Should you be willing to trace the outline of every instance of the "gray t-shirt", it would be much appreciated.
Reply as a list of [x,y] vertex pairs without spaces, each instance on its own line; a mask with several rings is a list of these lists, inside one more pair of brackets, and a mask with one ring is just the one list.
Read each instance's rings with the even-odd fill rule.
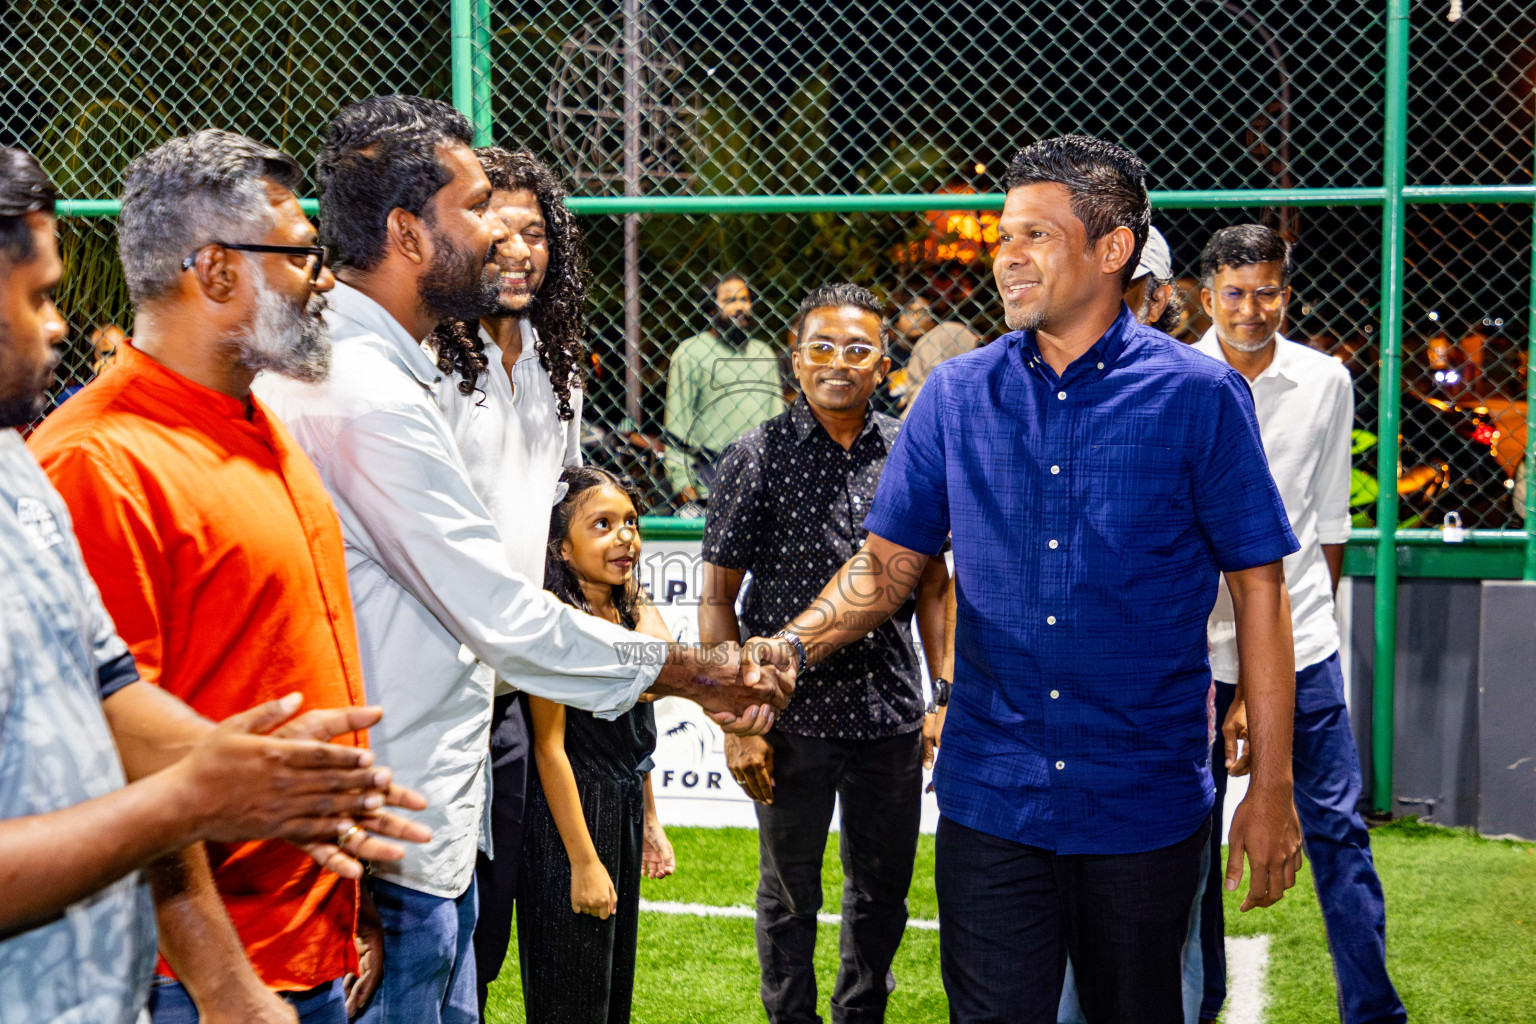
[[[0,430],[0,818],[8,819],[54,812],[124,787],[126,778],[101,706],[103,667],[123,665],[127,654],[86,568],[64,504],[13,430]],[[132,1024],[144,1006],[155,961],[156,937],[149,887],[136,872],[69,907],[53,919],[0,940],[0,1024]],[[90,843],[94,838],[83,834],[73,841]]]

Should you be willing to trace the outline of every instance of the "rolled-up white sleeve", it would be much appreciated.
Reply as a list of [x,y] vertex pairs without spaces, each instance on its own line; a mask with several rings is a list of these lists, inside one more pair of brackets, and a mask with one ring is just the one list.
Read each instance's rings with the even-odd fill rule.
[[419,601],[456,640],[503,678],[515,678],[523,691],[611,719],[628,710],[661,673],[657,642],[572,608],[512,570],[497,528],[473,488],[453,442],[440,423],[416,408],[389,408],[359,416],[340,431],[326,461],[334,500],[352,518],[358,547]]
[[1318,504],[1318,543],[1325,545],[1343,544],[1348,540],[1351,528],[1349,505],[1351,474],[1351,446],[1354,417],[1354,401],[1352,381],[1341,366],[1336,375],[1330,375],[1333,397],[1328,425],[1319,462],[1317,486]]

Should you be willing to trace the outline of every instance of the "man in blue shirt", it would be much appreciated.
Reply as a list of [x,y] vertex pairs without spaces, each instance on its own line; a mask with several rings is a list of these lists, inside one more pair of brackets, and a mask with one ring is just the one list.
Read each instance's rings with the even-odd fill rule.
[[1181,1022],[1180,961],[1211,811],[1209,669],[1204,625],[1224,572],[1234,599],[1248,705],[1254,782],[1231,827],[1227,887],[1236,889],[1246,852],[1253,877],[1243,909],[1275,903],[1296,879],[1301,838],[1291,794],[1290,746],[1294,690],[1289,608],[1280,560],[1298,547],[1264,461],[1250,390],[1239,374],[1136,322],[1121,297],[1147,236],[1150,214],[1143,163],[1116,144],[1070,135],[1029,146],[1011,164],[994,271],[1012,333],[936,368],[894,446],[866,524],[870,538],[813,603],[768,643],[775,659],[819,658],[863,635],[910,593],[928,559],[953,535],[958,607],[955,685],[936,774],[940,808],[936,873],[941,925],[941,962],[953,1022],[1054,1022],[1066,953],[1071,954],[1089,1023]]

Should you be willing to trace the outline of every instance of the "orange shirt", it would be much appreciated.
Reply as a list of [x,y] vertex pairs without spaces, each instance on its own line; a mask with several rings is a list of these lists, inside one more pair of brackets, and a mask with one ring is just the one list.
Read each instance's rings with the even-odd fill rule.
[[[316,470],[279,421],[254,399],[249,419],[243,403],[177,375],[124,342],[114,367],[63,404],[32,435],[28,444],[67,504],[89,569],[145,680],[162,686],[215,721],[298,690],[309,709],[363,704],[364,694],[339,522]],[[325,872],[304,852],[283,841],[207,845],[216,883],[253,965],[267,986],[281,990],[306,990],[356,970],[357,885]],[[338,737],[338,742],[362,744],[363,736]]]

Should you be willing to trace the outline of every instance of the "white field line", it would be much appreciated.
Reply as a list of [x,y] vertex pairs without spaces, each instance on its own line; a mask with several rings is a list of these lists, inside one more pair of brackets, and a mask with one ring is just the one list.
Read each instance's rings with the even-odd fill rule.
[[1265,981],[1269,959],[1270,936],[1265,935],[1248,937],[1227,937],[1226,942],[1228,989],[1225,1017],[1226,1024],[1263,1024],[1266,1006]]
[[[751,919],[755,917],[755,909],[750,906],[724,906],[666,901],[652,901],[641,899],[640,911],[674,915]],[[906,927],[921,930],[938,930],[937,920],[909,919]],[[817,915],[819,924],[835,926],[841,923],[840,915],[822,913]]]
[[[1225,1009],[1225,1024],[1263,1024],[1266,1003],[1265,982],[1269,958],[1270,937],[1266,935],[1249,937],[1230,937],[1226,939],[1228,978],[1228,997]],[[741,905],[725,906],[667,901],[653,901],[641,899],[640,911],[671,915],[753,919],[755,915],[754,907]],[[937,930],[937,920],[909,919],[906,927],[921,930]],[[816,915],[820,924],[835,926],[840,924],[840,916],[824,913]]]

